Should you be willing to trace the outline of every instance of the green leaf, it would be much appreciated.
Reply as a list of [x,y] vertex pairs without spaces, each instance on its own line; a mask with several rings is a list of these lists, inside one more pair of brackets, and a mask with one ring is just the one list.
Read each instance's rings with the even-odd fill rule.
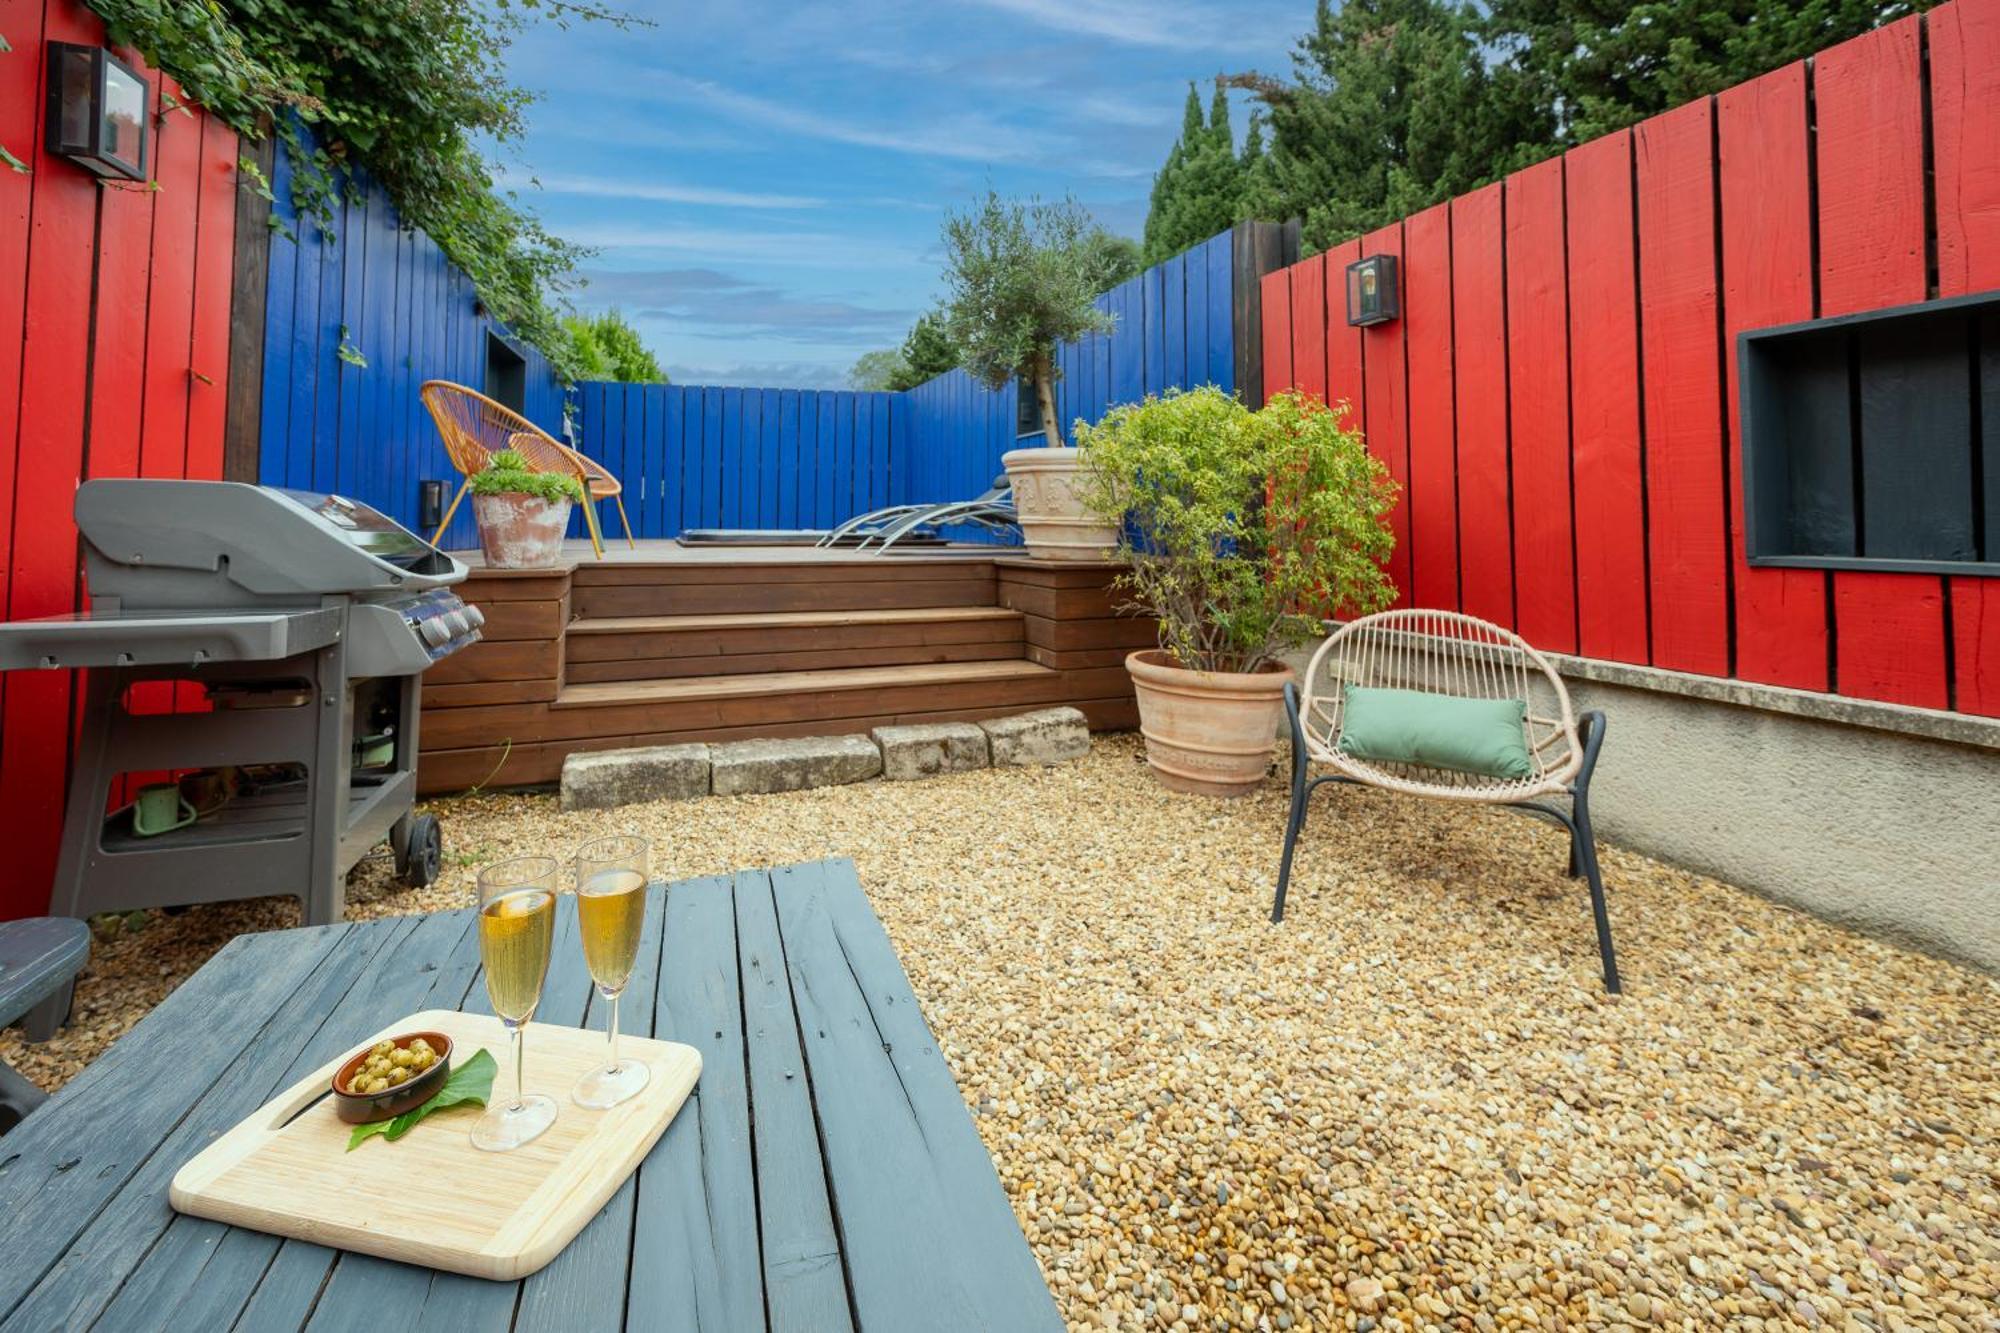
[[434,1112],[465,1104],[486,1105],[497,1070],[497,1061],[483,1048],[452,1071],[445,1084],[433,1097],[416,1107],[392,1119],[359,1125],[351,1132],[348,1152],[368,1139],[379,1135],[393,1141],[401,1138],[420,1121]]
[[30,168],[20,159],[6,149],[4,145],[0,145],[0,161],[16,172],[24,174],[30,174]]

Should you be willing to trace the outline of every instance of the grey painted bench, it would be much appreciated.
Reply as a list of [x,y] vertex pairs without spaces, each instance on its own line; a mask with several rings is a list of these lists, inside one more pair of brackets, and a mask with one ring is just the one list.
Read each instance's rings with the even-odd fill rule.
[[[970,1117],[849,862],[833,861],[653,887],[640,963],[621,1010],[627,1029],[697,1045],[705,1060],[697,1090],[641,1167],[556,1261],[522,1282],[494,1284],[173,1215],[166,1202],[167,1182],[184,1161],[290,1083],[400,1016],[427,1007],[486,1008],[470,911],[291,930],[235,939],[0,1147],[0,1329],[124,1327],[393,1329],[1060,1330],[1063,1325]],[[572,899],[564,898],[540,1021],[601,1024],[603,1014],[582,964]]]
[[[67,1020],[74,979],[88,960],[90,936],[86,922],[69,918],[41,917],[0,923],[0,1028],[21,1021],[29,1041],[46,1041]],[[46,1100],[40,1090],[0,1061],[0,1134],[5,1132]]]

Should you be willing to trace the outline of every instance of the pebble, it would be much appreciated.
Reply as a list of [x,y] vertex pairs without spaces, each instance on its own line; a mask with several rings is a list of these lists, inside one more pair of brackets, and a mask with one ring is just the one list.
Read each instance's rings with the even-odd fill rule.
[[[550,795],[495,793],[431,803],[444,822],[447,862],[441,882],[421,891],[395,885],[385,858],[364,862],[350,881],[350,917],[468,907],[478,864],[625,831],[653,838],[655,874],[673,879],[830,856],[852,856],[1051,1287],[1072,1328],[1577,1330],[1586,1328],[1941,1329],[1994,1333],[2000,1285],[2000,981],[1827,924],[1718,882],[1607,845],[1601,849],[1627,993],[1602,995],[1589,916],[1557,832],[1516,816],[1339,788],[1320,790],[1302,838],[1284,924],[1267,921],[1287,802],[1279,783],[1231,804],[1163,792],[1147,775],[1134,738],[1103,737],[1073,765],[563,814]],[[102,919],[70,1028],[40,1047],[0,1032],[0,1057],[50,1089],[71,1077],[235,934],[296,924],[295,903],[270,899]]]

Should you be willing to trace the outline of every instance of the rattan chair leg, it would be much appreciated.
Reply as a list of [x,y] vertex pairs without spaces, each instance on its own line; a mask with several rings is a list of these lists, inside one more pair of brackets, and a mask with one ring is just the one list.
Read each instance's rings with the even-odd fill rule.
[[628,543],[629,548],[636,550],[636,543],[626,510],[622,502],[622,493],[613,497],[618,510]]
[[446,509],[439,525],[431,540],[432,546],[439,546],[456,510],[469,489],[469,478],[465,478],[450,504]]
[[582,504],[586,531],[597,559],[601,561],[606,556],[596,509],[596,501],[590,499],[586,488],[586,497]]

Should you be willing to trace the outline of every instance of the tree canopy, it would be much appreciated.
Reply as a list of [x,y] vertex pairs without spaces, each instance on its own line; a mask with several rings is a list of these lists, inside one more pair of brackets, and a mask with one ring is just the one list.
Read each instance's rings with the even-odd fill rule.
[[636,329],[615,307],[595,315],[573,315],[565,318],[564,326],[574,344],[577,365],[576,379],[588,381],[612,381],[638,383],[668,383],[668,377]]
[[[1927,0],[1450,0],[1318,0],[1312,28],[1296,43],[1289,78],[1252,71],[1223,76],[1217,87],[1245,90],[1262,105],[1242,154],[1228,157],[1226,115],[1203,118],[1192,88],[1181,132],[1157,178],[1145,232],[1150,263],[1244,218],[1302,219],[1306,244],[1321,249],[1506,175],[1571,146],[1757,75],[1930,4]],[[1224,212],[1231,166],[1237,173],[1233,208]]]

